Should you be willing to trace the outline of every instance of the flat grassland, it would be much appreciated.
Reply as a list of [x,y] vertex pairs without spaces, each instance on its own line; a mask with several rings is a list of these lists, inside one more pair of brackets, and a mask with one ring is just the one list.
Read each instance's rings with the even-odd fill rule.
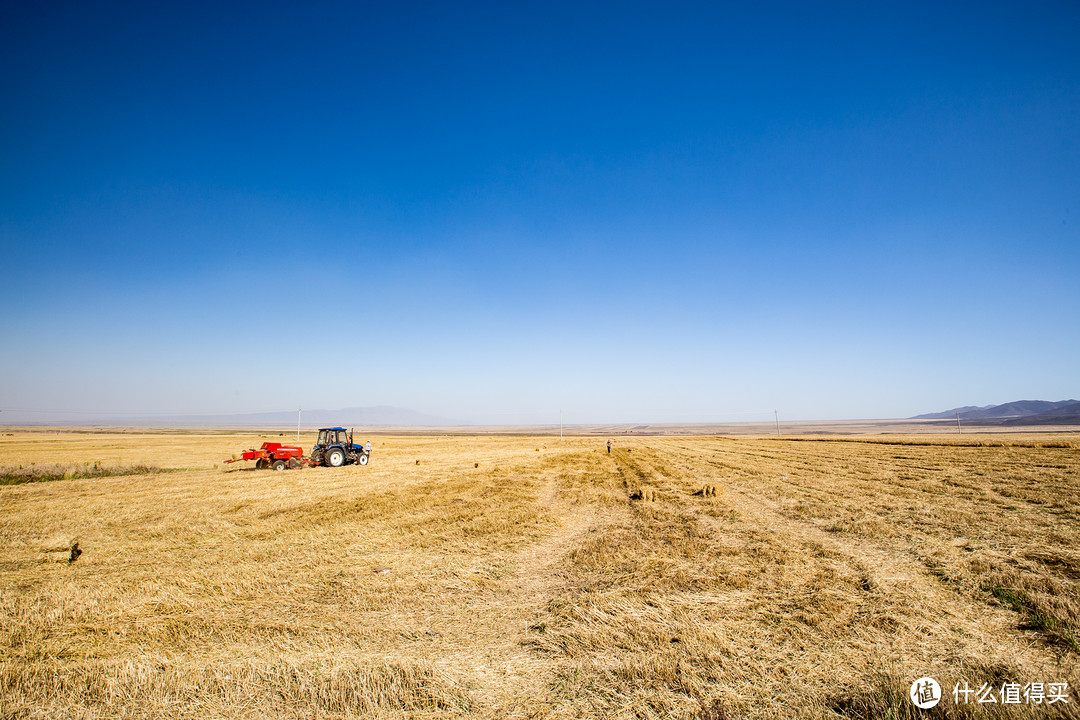
[[[1080,441],[1052,435],[876,436],[872,438],[620,437],[609,455],[603,437],[376,436],[370,465],[272,472],[220,461],[271,436],[254,434],[16,432],[0,435],[0,467],[13,484],[0,486],[0,718],[697,718],[708,720],[750,718],[1080,717]],[[955,703],[951,691],[958,682],[971,687],[1045,683],[1043,703]],[[935,676],[947,696],[933,711],[919,711],[906,698],[913,679]],[[29,463],[59,467],[58,480],[26,483]],[[1050,683],[1068,683],[1067,702],[1050,703]],[[76,537],[84,554],[71,563],[68,546]]]

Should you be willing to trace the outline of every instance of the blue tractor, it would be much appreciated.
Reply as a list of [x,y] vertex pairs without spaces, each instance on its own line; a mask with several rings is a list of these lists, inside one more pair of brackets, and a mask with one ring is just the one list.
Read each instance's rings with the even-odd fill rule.
[[353,443],[353,432],[341,427],[319,429],[318,439],[310,454],[310,461],[315,465],[321,465],[336,467],[354,463],[364,465],[368,463],[370,451],[363,446]]

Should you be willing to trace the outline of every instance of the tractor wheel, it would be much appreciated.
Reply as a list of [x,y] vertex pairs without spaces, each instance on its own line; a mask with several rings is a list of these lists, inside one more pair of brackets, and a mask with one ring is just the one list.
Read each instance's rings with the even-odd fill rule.
[[267,469],[269,462],[264,458],[259,458],[256,463],[256,469]]
[[272,464],[272,469],[276,471],[281,471],[286,469],[288,465],[287,461],[282,459],[276,459]]
[[366,454],[361,454],[359,457],[358,462],[360,465],[364,465],[368,464],[369,458],[370,457]]
[[339,467],[343,465],[345,461],[345,456],[343,451],[339,448],[332,448],[326,455],[326,464],[332,467]]

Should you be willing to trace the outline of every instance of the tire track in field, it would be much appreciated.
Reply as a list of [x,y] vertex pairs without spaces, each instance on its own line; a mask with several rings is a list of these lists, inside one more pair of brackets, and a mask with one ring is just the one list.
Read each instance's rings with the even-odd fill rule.
[[865,590],[900,606],[911,626],[929,637],[944,638],[970,638],[973,642],[989,639],[977,652],[983,656],[1005,655],[1015,659],[1028,668],[1048,667],[1048,655],[1017,628],[1017,614],[1003,607],[996,607],[954,591],[929,572],[923,562],[900,549],[859,538],[850,538],[823,530],[812,523],[794,520],[784,515],[776,503],[727,487],[725,491],[727,500],[742,516],[769,532],[781,534],[805,546],[816,546],[841,554],[849,564],[860,572]]
[[[983,515],[995,509],[1015,513],[1013,522],[1029,528],[1041,527],[1054,532],[1058,523],[1073,516],[1067,508],[1053,506],[1047,502],[1036,502],[1020,495],[1003,492],[993,480],[975,484],[958,484],[956,477],[965,473],[981,475],[974,461],[958,461],[951,469],[948,462],[916,452],[907,455],[853,459],[823,453],[816,456],[824,463],[834,463],[834,469],[848,486],[846,490],[832,489],[825,485],[820,469],[788,479],[786,475],[772,475],[768,473],[789,472],[784,454],[770,455],[747,453],[748,458],[768,458],[776,463],[785,459],[783,471],[774,465],[765,472],[756,472],[736,464],[735,458],[743,455],[736,449],[707,448],[707,453],[696,458],[720,469],[730,468],[744,484],[744,496],[750,487],[777,498],[771,504],[789,519],[793,517],[784,499],[799,501],[811,499],[819,506],[836,503],[850,510],[851,488],[856,488],[856,495],[867,499],[864,516],[886,523],[894,523],[893,514],[905,512],[902,506],[914,502],[931,506],[941,502],[943,497],[969,515]],[[925,554],[940,546],[940,536],[909,524],[905,533],[909,537],[917,533]],[[949,539],[950,530],[956,537],[969,535],[970,528],[941,525],[938,529]],[[902,474],[919,471],[926,473],[924,480],[941,486],[929,489],[924,482],[905,479]],[[859,463],[872,462],[880,468],[871,480],[859,476],[864,470]],[[694,449],[684,445],[672,445],[692,458]],[[802,521],[825,529],[819,517]],[[912,466],[913,462],[938,463],[934,467]],[[1011,538],[1006,546],[1024,545],[1017,539]],[[1022,565],[1022,561],[1010,558],[1012,565]],[[974,448],[980,451],[997,451],[991,448]],[[1010,465],[1021,467],[1022,463],[1010,461]],[[999,472],[1006,473],[1008,468],[999,468]],[[723,460],[714,459],[715,455],[723,456]],[[1054,488],[1050,483],[1042,487]]]
[[[822,550],[841,557],[842,561],[858,572],[873,609],[898,611],[906,623],[905,631],[931,642],[961,643],[973,656],[1012,658],[1020,667],[1030,670],[1053,667],[1049,652],[1018,628],[1016,614],[1009,609],[994,606],[956,592],[931,573],[922,561],[896,545],[828,532],[811,521],[794,519],[784,514],[779,503],[723,483],[722,499],[746,522],[757,530],[779,536],[811,550]],[[693,469],[695,457],[683,457],[678,478],[670,476],[671,462],[664,463],[665,474],[657,478],[655,468],[649,468],[649,459],[660,461],[655,451],[651,457],[622,458],[629,472],[646,484],[666,481],[667,487],[673,489],[672,481],[679,481],[684,491],[697,487],[701,483],[682,474]],[[679,505],[709,527],[720,529],[717,519],[700,511],[688,498],[679,498]],[[709,482],[723,482],[710,477]]]
[[471,619],[476,641],[461,648],[445,660],[448,670],[456,674],[464,673],[466,681],[474,686],[473,694],[480,715],[508,719],[538,717],[538,709],[545,704],[553,669],[549,658],[539,657],[526,643],[533,623],[564,582],[559,572],[563,559],[587,534],[612,522],[616,516],[615,510],[588,504],[573,504],[560,497],[557,478],[549,477],[542,486],[536,501],[558,518],[558,526],[546,537],[518,551],[510,561],[517,568],[512,576],[502,581],[493,599],[474,609],[476,615]]

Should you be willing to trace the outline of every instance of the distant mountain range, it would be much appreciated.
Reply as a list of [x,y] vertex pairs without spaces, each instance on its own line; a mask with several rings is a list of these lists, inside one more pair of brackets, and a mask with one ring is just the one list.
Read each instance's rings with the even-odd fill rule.
[[[150,416],[136,414],[95,417],[91,412],[77,419],[70,417],[37,421],[13,419],[12,424],[65,426],[154,427],[183,428],[187,427],[254,428],[288,428],[296,426],[298,418],[296,410],[290,411],[236,414],[217,414]],[[303,427],[352,426],[450,426],[462,424],[454,420],[430,415],[407,409],[389,406],[354,407],[337,410],[314,409],[301,411],[299,419]]]
[[976,424],[999,425],[1039,425],[1080,424],[1080,401],[1074,400],[1052,401],[1026,400],[997,405],[977,406],[964,406],[941,412],[918,415],[911,419],[942,420],[955,419],[958,414],[960,420]]

